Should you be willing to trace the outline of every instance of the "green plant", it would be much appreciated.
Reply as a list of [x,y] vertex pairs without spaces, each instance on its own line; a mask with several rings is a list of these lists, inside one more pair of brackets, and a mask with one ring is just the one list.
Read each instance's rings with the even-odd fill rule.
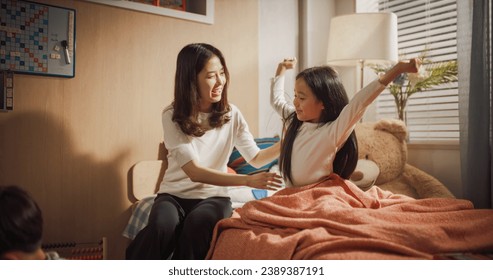
[[[439,85],[455,82],[458,80],[458,70],[457,61],[453,60],[445,62],[432,62],[426,58],[426,50],[419,57],[422,61],[422,65],[418,73],[405,73],[396,78],[388,87],[389,91],[393,95],[397,110],[398,118],[401,120],[405,121],[405,112],[408,100],[413,94],[432,88]],[[374,65],[371,67],[377,74],[379,73],[387,71],[390,67],[379,65]]]

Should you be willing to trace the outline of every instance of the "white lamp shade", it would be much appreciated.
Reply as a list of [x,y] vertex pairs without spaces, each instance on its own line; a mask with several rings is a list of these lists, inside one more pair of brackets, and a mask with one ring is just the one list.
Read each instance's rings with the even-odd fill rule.
[[354,66],[362,62],[366,64],[371,63],[379,64],[384,63],[396,63],[398,59],[397,22],[397,16],[393,13],[357,13],[348,15],[334,17],[331,21],[328,46],[327,63],[336,66]]

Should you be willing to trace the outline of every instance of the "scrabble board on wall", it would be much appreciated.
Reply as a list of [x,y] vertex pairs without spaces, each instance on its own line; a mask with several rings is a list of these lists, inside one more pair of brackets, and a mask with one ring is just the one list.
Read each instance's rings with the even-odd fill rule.
[[14,0],[0,0],[0,70],[9,70],[15,73],[33,74],[71,77],[75,77],[75,10],[28,1]]

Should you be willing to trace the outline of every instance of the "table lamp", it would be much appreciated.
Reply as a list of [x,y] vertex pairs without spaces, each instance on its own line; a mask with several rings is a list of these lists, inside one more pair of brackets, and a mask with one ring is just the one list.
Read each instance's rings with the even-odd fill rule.
[[327,64],[334,66],[358,66],[360,71],[360,89],[363,88],[363,69],[367,63],[375,64],[396,63],[398,59],[397,24],[397,16],[393,13],[384,12],[386,13],[359,13],[339,16],[335,17],[331,20],[327,56]]

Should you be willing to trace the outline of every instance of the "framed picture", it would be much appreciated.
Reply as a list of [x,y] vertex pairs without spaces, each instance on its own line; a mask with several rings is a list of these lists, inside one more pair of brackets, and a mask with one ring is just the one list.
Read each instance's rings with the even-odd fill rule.
[[172,17],[210,24],[214,24],[214,0],[157,0],[85,0],[85,1],[114,6],[137,11],[160,15]]

